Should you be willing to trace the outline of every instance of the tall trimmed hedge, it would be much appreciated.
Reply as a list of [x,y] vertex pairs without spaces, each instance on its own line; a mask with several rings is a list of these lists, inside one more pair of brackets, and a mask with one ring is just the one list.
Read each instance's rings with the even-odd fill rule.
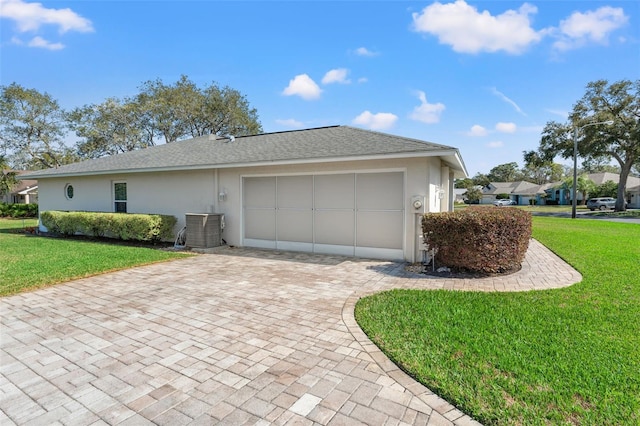
[[42,223],[50,232],[65,235],[71,235],[80,234],[88,236],[92,236],[116,238],[124,240],[151,241],[170,241],[174,238],[173,229],[178,220],[174,216],[153,214],[106,213],[98,212],[83,212],[73,211],[69,212],[57,211],[45,211],[40,214],[40,219]]
[[531,236],[532,228],[531,214],[515,208],[477,207],[470,207],[462,211],[439,213],[426,213],[422,219],[422,228],[425,244],[436,249],[435,264],[469,271],[488,273],[499,273],[519,268],[525,256]]

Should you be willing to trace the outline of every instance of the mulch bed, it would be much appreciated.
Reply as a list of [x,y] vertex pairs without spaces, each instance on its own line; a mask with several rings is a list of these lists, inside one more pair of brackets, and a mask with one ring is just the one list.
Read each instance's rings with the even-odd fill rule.
[[474,271],[470,271],[462,269],[451,268],[447,271],[438,272],[438,267],[436,267],[434,271],[431,264],[425,265],[418,263],[406,265],[405,270],[409,272],[417,273],[429,276],[441,278],[474,279],[482,278],[506,276],[514,273],[520,270],[521,267],[516,268],[502,272],[496,273],[491,273]]
[[38,232],[30,232],[30,230],[20,231],[20,232],[24,232],[29,235],[36,235],[40,237],[53,238],[57,238],[80,241],[93,242],[97,242],[103,244],[107,244],[121,246],[141,247],[162,250],[176,250],[173,242],[167,242],[159,241],[153,242],[149,241],[123,240],[114,238],[91,236],[76,235],[70,236],[66,236],[58,234]]

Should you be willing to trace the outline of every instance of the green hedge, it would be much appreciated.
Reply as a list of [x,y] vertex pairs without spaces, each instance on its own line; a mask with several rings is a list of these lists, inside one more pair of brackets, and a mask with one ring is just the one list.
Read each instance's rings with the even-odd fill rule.
[[532,229],[532,221],[530,213],[515,208],[471,207],[461,211],[424,214],[422,221],[422,227],[425,245],[436,249],[435,262],[439,265],[475,272],[492,273],[503,272],[519,268],[527,251]]
[[49,232],[64,235],[71,235],[80,234],[90,236],[107,237],[125,240],[150,241],[170,241],[174,238],[173,229],[178,220],[174,216],[150,214],[107,213],[99,212],[83,212],[73,211],[69,212],[57,211],[45,211],[40,214],[41,223],[46,227]]
[[37,217],[38,213],[38,204],[30,204],[8,203],[0,203],[0,217],[24,218],[27,217]]

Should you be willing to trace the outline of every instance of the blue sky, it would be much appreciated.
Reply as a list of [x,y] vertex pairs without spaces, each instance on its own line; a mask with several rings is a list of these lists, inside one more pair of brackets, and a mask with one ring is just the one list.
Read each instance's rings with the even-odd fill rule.
[[260,1],[58,1],[0,0],[0,81],[3,86],[13,82],[51,94],[65,109],[100,102],[109,97],[135,96],[142,82],[158,78],[172,84],[183,74],[201,86],[214,82],[240,90],[257,110],[265,132],[343,124],[459,147],[470,175],[487,172],[496,165],[514,161],[522,166],[522,151],[536,149],[545,123],[551,120],[564,122],[574,103],[584,95],[587,82],[599,79],[614,81],[640,78],[640,2],[634,0],[618,1],[410,1]]

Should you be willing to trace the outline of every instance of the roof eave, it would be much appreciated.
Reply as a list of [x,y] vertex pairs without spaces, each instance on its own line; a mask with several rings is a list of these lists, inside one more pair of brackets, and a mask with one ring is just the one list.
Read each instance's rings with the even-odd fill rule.
[[40,174],[34,176],[25,175],[24,179],[41,179],[88,176],[141,173],[193,170],[221,169],[289,165],[300,164],[315,164],[341,162],[393,159],[434,157],[441,157],[454,171],[454,177],[468,177],[467,170],[457,149],[423,151],[400,153],[334,157],[304,159],[274,160],[239,163],[213,164],[193,165],[128,169],[114,169],[94,171],[83,171],[79,172]]

